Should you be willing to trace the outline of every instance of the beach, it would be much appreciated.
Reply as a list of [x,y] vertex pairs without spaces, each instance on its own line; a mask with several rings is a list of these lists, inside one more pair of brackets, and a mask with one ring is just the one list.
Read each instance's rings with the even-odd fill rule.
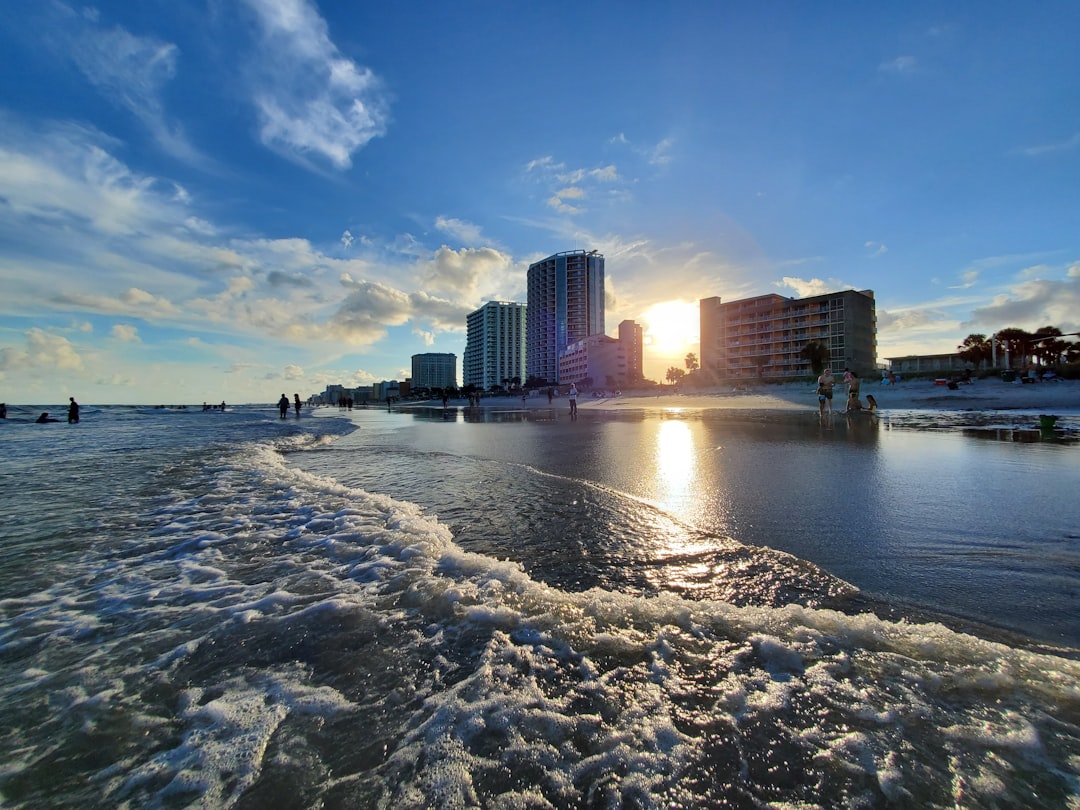
[[[997,378],[987,378],[960,385],[955,391],[929,380],[914,380],[888,385],[863,381],[859,396],[865,407],[867,393],[875,397],[882,412],[902,410],[983,411],[1012,411],[1042,413],[1080,413],[1080,381],[1066,380],[1028,384],[1007,383]],[[807,382],[749,385],[737,390],[730,386],[703,388],[661,386],[658,391],[624,391],[617,396],[595,397],[585,392],[578,397],[579,408],[592,410],[723,409],[786,411],[817,410],[816,386]],[[487,397],[480,400],[480,407],[517,409],[528,408],[569,407],[564,394],[549,403],[546,396],[528,396],[523,403],[519,396]],[[843,411],[846,405],[847,391],[844,383],[838,382],[834,390],[833,411]]]
[[[8,732],[0,737],[0,803],[5,807],[764,807],[1076,807],[1079,733],[1080,631],[1076,624],[1078,450],[1075,412],[1061,406],[1065,431],[952,429],[928,396],[919,412],[882,396],[882,417],[818,419],[814,393],[801,386],[758,394],[702,393],[582,401],[581,415],[571,419],[565,399],[484,400],[485,406],[329,409],[281,420],[274,405],[236,406],[227,412],[86,406],[78,426],[8,420],[0,469],[0,699]],[[1023,425],[1054,403],[1013,401],[1012,410],[970,412]],[[932,426],[892,429],[904,419]]]

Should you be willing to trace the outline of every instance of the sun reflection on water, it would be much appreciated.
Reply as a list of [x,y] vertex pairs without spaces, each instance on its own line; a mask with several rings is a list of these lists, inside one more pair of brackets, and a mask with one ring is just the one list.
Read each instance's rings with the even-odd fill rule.
[[657,446],[656,450],[658,483],[657,488],[659,504],[666,510],[679,515],[684,515],[688,512],[695,476],[695,459],[692,434],[687,423],[679,420],[668,420],[663,422],[657,434]]

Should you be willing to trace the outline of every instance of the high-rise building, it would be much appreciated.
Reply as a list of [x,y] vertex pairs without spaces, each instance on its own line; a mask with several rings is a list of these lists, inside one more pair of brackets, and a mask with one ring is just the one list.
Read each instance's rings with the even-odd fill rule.
[[527,305],[516,302],[490,301],[467,316],[467,338],[463,361],[463,384],[467,386],[471,384],[482,390],[490,390],[516,378],[522,384],[525,380],[526,324]]
[[528,316],[527,321],[526,366],[527,378],[559,383],[559,355],[568,345],[595,334],[603,334],[605,330],[605,258],[597,251],[578,250],[558,253],[530,265],[527,276]]
[[424,353],[411,356],[412,364],[411,387],[418,389],[445,388],[457,388],[456,380],[457,360],[455,353]]
[[638,382],[644,379],[643,368],[643,332],[642,327],[632,320],[624,320],[618,326],[618,340],[625,346],[626,366],[626,379],[623,384]]
[[828,350],[828,364],[835,373],[847,367],[865,376],[876,368],[876,311],[873,291],[848,290],[798,299],[773,294],[723,303],[718,296],[699,301],[700,333],[700,363],[702,370],[718,379],[739,378],[783,379],[812,375],[811,363],[801,353],[811,340],[823,344]]

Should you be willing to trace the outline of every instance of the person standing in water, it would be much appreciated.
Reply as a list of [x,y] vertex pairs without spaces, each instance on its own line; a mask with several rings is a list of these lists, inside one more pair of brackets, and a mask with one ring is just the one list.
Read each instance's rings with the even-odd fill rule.
[[69,424],[75,424],[79,423],[80,415],[80,406],[73,397],[69,397],[68,419],[67,420]]
[[302,404],[300,399],[298,393],[294,393],[294,406],[296,417],[299,418],[301,413]]
[[817,393],[819,401],[819,413],[823,416],[826,412],[826,403],[828,406],[828,413],[832,415],[832,409],[833,389],[835,382],[831,369],[827,367],[818,379],[818,386]]
[[279,411],[280,415],[280,419],[286,419],[290,404],[288,399],[283,392],[278,402]]
[[577,401],[578,391],[575,384],[572,382],[568,394],[571,416],[577,416]]

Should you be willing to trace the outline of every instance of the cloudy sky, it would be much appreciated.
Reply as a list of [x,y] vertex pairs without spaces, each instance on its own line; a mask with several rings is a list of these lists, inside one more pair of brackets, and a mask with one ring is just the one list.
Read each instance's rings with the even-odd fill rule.
[[953,350],[966,335],[1009,327],[1080,327],[1080,2],[845,3],[457,2],[370,3],[299,0],[117,0],[86,5],[56,0],[8,0],[0,7],[0,400],[17,403],[144,403],[255,402],[408,376],[414,352],[464,352],[466,314],[489,299],[524,301],[527,264],[557,251],[596,248],[607,256],[607,333],[629,317],[647,329],[646,374],[656,380],[697,346],[697,300],[870,288],[877,298],[879,358]]

